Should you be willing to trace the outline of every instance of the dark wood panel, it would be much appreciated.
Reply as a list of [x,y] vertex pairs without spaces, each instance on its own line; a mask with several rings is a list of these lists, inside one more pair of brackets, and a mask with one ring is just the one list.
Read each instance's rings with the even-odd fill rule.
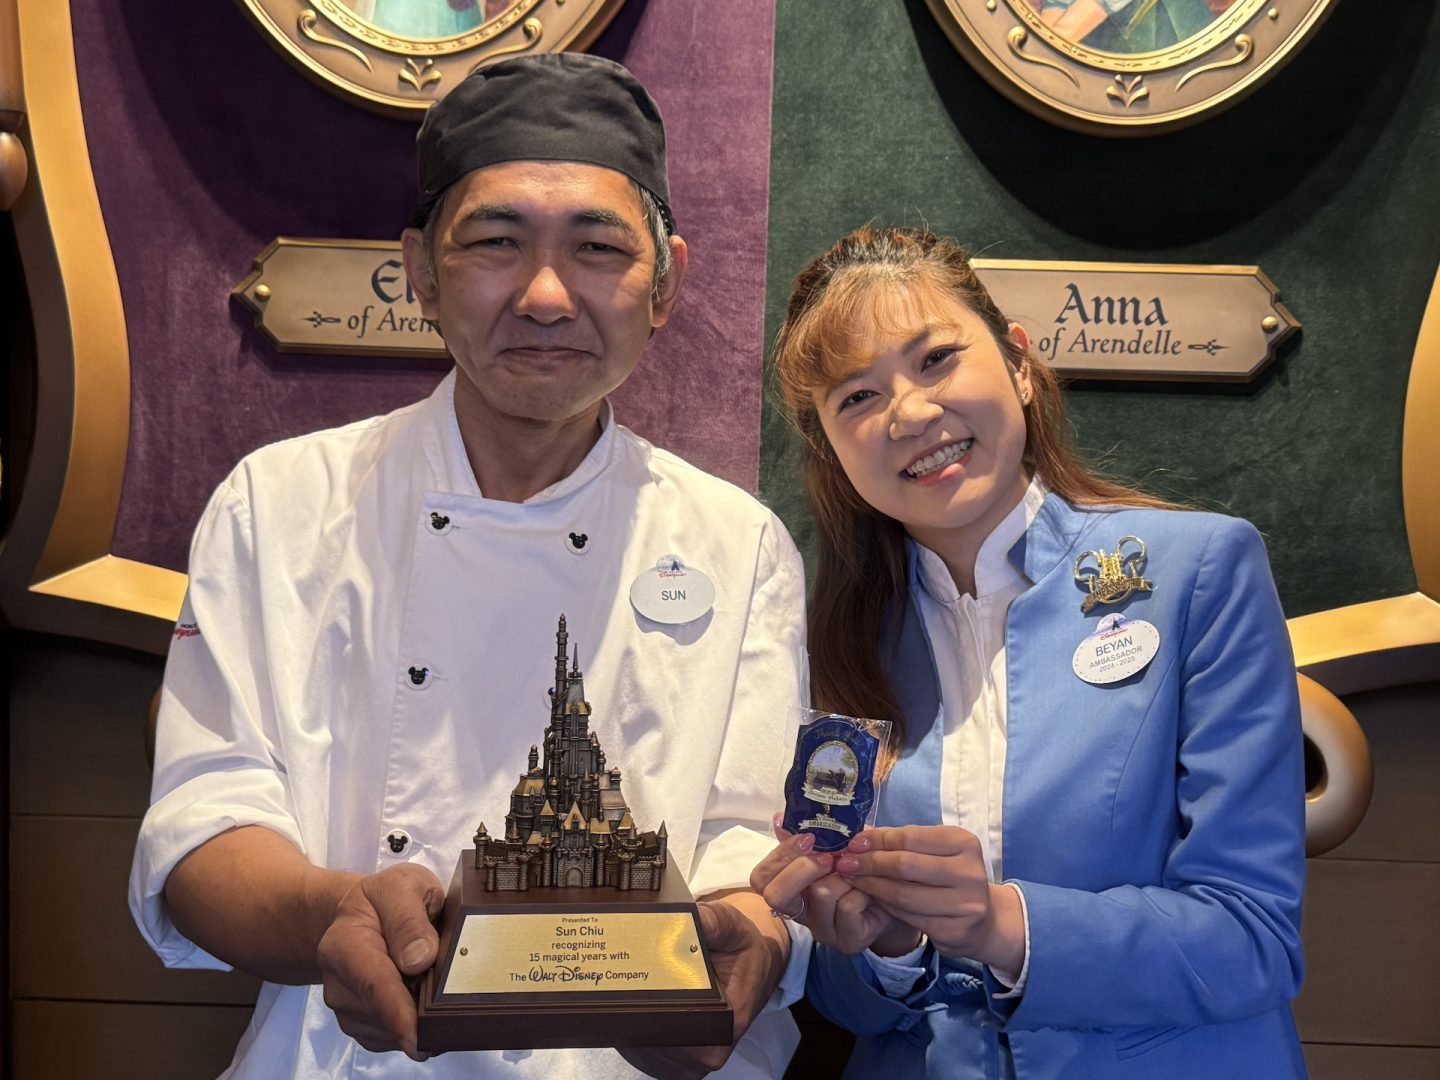
[[1357,831],[1324,859],[1372,859],[1440,862],[1440,831],[1433,826],[1440,821],[1440,681],[1349,696],[1345,699],[1370,741],[1376,783],[1370,807]]
[[1304,918],[1307,979],[1294,1009],[1302,1040],[1312,1043],[1440,1047],[1440,886],[1440,865],[1427,863],[1346,861],[1318,859],[1310,861]]
[[233,1004],[253,1002],[258,989],[257,979],[234,973],[166,970],[144,942],[131,919],[126,900],[127,877],[138,826],[136,819],[17,817],[11,821],[11,992],[14,997]]
[[250,1017],[250,1008],[235,1006],[181,1006],[45,1001],[16,1001],[13,1012],[13,1077],[17,1080],[194,1080],[217,1076],[227,1066]]
[[149,701],[161,680],[162,660],[124,650],[18,633],[9,640],[11,813],[141,816],[148,805],[151,775],[144,744]]
[[1440,1075],[1440,1048],[1337,1046],[1305,1044],[1303,1049],[1310,1080],[1369,1080],[1374,1077],[1389,1080],[1436,1080]]

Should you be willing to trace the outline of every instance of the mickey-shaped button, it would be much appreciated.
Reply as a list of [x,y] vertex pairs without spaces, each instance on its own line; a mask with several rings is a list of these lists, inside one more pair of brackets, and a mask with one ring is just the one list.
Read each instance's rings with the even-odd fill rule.
[[443,535],[449,532],[451,528],[451,520],[448,516],[432,510],[428,515],[427,524],[428,530],[436,535]]
[[390,831],[384,838],[384,844],[386,853],[394,857],[402,857],[411,843],[411,838],[406,830],[398,828]]
[[587,554],[593,547],[591,540],[587,533],[577,529],[567,532],[565,539],[565,546],[573,553],[579,555]]
[[411,689],[423,689],[429,686],[433,676],[428,666],[414,665],[407,668],[405,682]]

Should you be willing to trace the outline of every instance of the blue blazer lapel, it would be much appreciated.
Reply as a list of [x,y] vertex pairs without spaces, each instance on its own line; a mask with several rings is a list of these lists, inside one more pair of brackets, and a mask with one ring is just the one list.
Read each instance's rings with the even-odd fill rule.
[[[1074,557],[1087,548],[1115,546],[1113,514],[1103,509],[1077,510],[1054,494],[1048,497],[1030,530],[1010,554],[1033,584],[1010,605],[1006,628],[1007,753],[1003,786],[1004,864],[1007,877],[1067,881],[1079,887],[1091,887],[1091,878],[1114,865],[1111,822],[1118,783],[1138,728],[1166,675],[1167,659],[1177,643],[1167,640],[1158,663],[1129,680],[1102,687],[1089,685],[1073,673],[1072,654],[1108,611],[1127,610],[1133,601],[1169,635],[1171,619],[1155,615],[1149,593],[1123,604],[1082,613],[1085,586],[1073,580]],[[1091,851],[1074,842],[1077,835],[1090,837]]]
[[907,599],[896,638],[889,643],[889,654],[883,658],[905,725],[905,737],[899,758],[882,791],[877,818],[877,825],[934,824],[940,821],[940,775],[944,724],[940,690],[932,650],[913,594],[918,586],[915,554],[911,548],[909,580],[911,596]]
[[[933,652],[914,597],[920,586],[916,555],[911,547],[909,563],[910,596],[883,661],[905,721],[906,735],[901,755],[882,792],[876,824],[938,823],[941,819],[940,786],[944,725],[943,706]],[[1028,531],[1011,550],[1008,556],[1033,585],[1052,574],[1067,573],[1081,533],[1107,515],[1077,511],[1057,495],[1049,495]],[[1022,760],[1029,740],[1041,736],[1021,719],[1029,699],[1022,687],[1028,685],[1027,655],[1037,644],[1024,630],[1038,590],[1032,587],[1012,603],[1007,624],[1008,742],[1005,794],[1007,821],[1012,768],[1019,739]],[[1032,620],[1037,627],[1061,621],[1036,611]],[[1075,618],[1075,644],[1083,637],[1084,622]],[[1068,599],[1069,591],[1050,589],[1050,608],[1058,594]],[[1082,591],[1077,585],[1072,604],[1077,616]]]

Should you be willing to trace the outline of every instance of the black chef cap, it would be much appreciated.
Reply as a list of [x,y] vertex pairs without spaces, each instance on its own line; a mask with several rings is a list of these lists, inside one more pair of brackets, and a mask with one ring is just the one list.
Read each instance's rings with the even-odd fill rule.
[[419,202],[415,224],[421,227],[444,191],[465,174],[488,165],[517,160],[569,161],[593,164],[613,169],[633,179],[657,198],[668,229],[675,229],[669,206],[664,128],[657,105],[631,73],[618,63],[592,55],[563,52],[507,59],[476,71],[427,111],[417,136],[419,164]]

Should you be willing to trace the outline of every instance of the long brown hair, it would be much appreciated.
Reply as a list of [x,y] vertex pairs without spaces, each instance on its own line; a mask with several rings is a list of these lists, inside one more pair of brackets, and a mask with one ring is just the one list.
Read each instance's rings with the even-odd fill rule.
[[1026,406],[1025,465],[1055,493],[1071,503],[1171,507],[1171,503],[1105,477],[1085,464],[1071,445],[1059,381],[1052,368],[1014,342],[1006,320],[975,273],[963,247],[921,228],[865,228],[852,232],[806,266],[797,277],[774,351],[774,366],[785,411],[804,441],[804,481],[817,520],[818,562],[809,611],[812,686],[815,707],[857,716],[887,718],[897,724],[887,757],[893,760],[904,740],[903,722],[880,650],[881,642],[892,642],[909,598],[905,528],[897,521],[875,510],[859,496],[838,462],[821,425],[814,398],[844,378],[854,366],[855,327],[887,292],[921,286],[935,287],[959,299],[981,318],[1015,371],[1027,370],[1033,394]]

